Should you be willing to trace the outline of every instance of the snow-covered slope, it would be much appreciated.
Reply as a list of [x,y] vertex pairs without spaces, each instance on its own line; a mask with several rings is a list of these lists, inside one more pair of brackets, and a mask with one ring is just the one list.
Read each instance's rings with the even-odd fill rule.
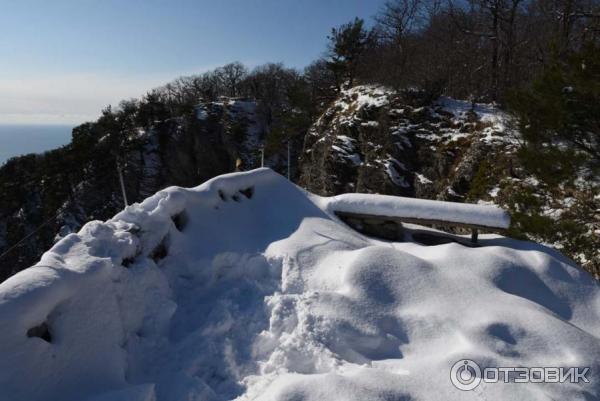
[[[600,367],[600,288],[595,280],[556,252],[535,244],[482,235],[481,247],[471,248],[454,243],[427,247],[410,240],[394,243],[367,238],[344,225],[332,213],[340,199],[312,196],[266,168],[252,171],[218,177],[194,189],[169,188],[123,211],[108,222],[90,222],[77,234],[68,235],[45,254],[39,264],[0,284],[0,400],[13,401],[59,400],[63,401],[240,400],[588,400],[600,397],[600,381],[595,373]],[[452,364],[465,357],[487,366],[591,366],[591,383],[517,384],[483,383],[472,393],[453,388],[449,379]],[[373,195],[369,202],[376,209],[378,196]]]

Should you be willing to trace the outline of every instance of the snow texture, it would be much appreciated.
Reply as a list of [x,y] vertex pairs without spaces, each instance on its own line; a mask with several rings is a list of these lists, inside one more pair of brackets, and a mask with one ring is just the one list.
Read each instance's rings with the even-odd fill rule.
[[428,247],[412,241],[384,242],[358,234],[336,218],[333,210],[405,213],[413,208],[418,216],[434,207],[436,216],[455,212],[462,220],[474,215],[495,223],[505,217],[494,209],[441,204],[371,195],[346,195],[325,199],[306,193],[269,169],[260,170],[220,176],[194,189],[168,188],[138,204],[131,205],[108,222],[88,222],[78,234],[69,234],[48,251],[37,265],[0,283],[0,401],[59,401],[298,400],[592,400],[600,396],[600,382],[593,372],[590,383],[481,384],[474,392],[462,392],[450,385],[449,370],[456,361],[467,357],[487,366],[586,366],[596,373],[600,367],[600,287],[590,276],[561,255],[540,245],[482,234],[479,249],[452,243]]

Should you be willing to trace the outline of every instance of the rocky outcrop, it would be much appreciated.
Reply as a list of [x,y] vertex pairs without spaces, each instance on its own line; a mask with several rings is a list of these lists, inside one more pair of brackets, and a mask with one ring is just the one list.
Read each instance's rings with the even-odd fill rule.
[[544,243],[562,251],[600,278],[600,220],[597,212],[600,208],[600,185],[590,172],[584,171],[554,187],[543,184],[522,165],[518,156],[519,137],[509,116],[492,105],[476,104],[442,97],[430,103],[419,91],[394,91],[378,86],[360,86],[344,91],[308,132],[301,158],[300,184],[311,191],[323,195],[333,195],[348,192],[377,193],[464,202],[499,204],[511,212],[514,220],[508,235]]
[[[302,157],[302,173],[300,183],[309,190],[325,195],[347,192],[372,192],[452,200],[466,196],[480,164],[499,143],[504,147],[510,146],[510,142],[505,140],[505,128],[499,116],[496,121],[486,123],[478,113],[482,106],[472,107],[464,103],[443,99],[433,104],[424,104],[424,97],[415,91],[394,92],[381,87],[369,86],[359,86],[346,91],[323,115],[312,128],[307,136]],[[498,141],[487,140],[491,137],[497,137]],[[487,112],[491,115],[495,112],[490,108]]]

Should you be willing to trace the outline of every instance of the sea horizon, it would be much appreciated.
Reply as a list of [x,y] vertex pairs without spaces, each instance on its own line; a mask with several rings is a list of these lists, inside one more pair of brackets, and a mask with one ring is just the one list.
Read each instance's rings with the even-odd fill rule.
[[73,124],[56,124],[52,123],[48,124],[32,123],[0,123],[0,166],[2,166],[11,158],[34,153],[42,153],[50,150],[55,149],[70,143],[72,130],[77,125]]

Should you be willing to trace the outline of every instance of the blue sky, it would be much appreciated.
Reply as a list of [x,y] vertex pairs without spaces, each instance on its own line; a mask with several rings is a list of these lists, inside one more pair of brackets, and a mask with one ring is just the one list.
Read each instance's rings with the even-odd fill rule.
[[180,76],[200,72],[236,60],[252,66],[271,61],[301,68],[323,53],[330,28],[359,16],[368,20],[383,6],[384,0],[214,0],[210,1],[198,0],[121,0],[37,0],[0,0],[0,123],[77,123],[96,118],[102,107],[110,103],[116,104],[120,99],[140,96],[147,90]]

